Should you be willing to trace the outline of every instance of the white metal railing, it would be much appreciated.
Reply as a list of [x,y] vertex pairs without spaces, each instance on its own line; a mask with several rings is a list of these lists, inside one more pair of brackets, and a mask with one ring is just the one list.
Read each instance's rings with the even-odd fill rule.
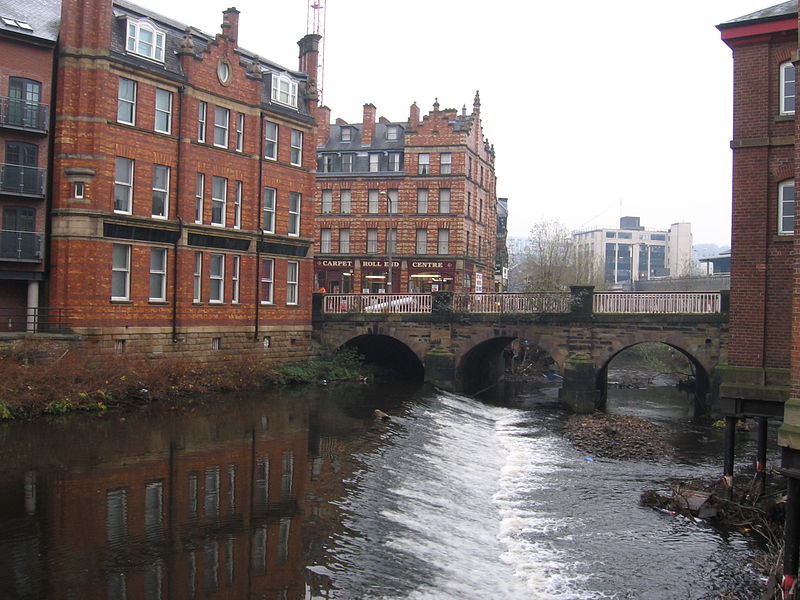
[[428,294],[325,294],[323,305],[323,313],[346,313],[350,312],[363,313],[430,313],[432,305],[432,296]]
[[535,292],[533,293],[481,293],[455,294],[453,301],[453,312],[481,313],[568,313],[571,309],[572,295],[568,292]]
[[668,313],[691,314],[719,313],[721,308],[721,294],[717,292],[675,292],[653,293],[617,292],[594,292],[593,297],[593,312],[598,313]]

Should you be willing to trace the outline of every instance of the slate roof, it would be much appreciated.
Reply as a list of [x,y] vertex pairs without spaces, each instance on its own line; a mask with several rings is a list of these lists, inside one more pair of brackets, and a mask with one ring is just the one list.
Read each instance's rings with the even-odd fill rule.
[[766,8],[760,10],[749,14],[726,21],[718,25],[718,29],[723,29],[738,26],[747,23],[749,24],[784,19],[788,17],[797,17],[797,0],[789,0],[780,4]]
[[58,38],[60,24],[61,0],[0,0],[0,16],[18,21],[28,25],[30,29],[9,24],[0,19],[0,31],[27,37],[37,38],[53,42]]
[[[405,128],[407,123],[383,123],[377,122],[375,126],[372,142],[370,146],[362,146],[362,132],[363,124],[331,125],[329,137],[324,147],[318,147],[318,151],[348,152],[346,151],[356,152],[367,149],[376,150],[402,150],[404,146]],[[386,131],[389,124],[398,127],[397,140],[386,140]],[[348,127],[352,129],[351,141],[341,141],[341,130]]]

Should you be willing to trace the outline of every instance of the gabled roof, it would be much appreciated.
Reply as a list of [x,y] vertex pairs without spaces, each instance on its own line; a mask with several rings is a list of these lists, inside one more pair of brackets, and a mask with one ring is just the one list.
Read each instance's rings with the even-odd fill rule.
[[739,17],[724,22],[718,25],[719,30],[746,24],[753,24],[778,20],[783,20],[789,17],[797,17],[797,0],[789,0],[780,4],[770,7]]
[[61,0],[0,0],[0,31],[33,38],[55,42],[59,34],[61,6]]

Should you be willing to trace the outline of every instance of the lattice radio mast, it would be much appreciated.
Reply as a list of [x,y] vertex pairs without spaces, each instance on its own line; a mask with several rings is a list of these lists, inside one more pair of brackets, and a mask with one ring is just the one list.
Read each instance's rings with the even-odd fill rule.
[[317,87],[319,98],[319,105],[323,105],[324,72],[325,60],[325,49],[326,37],[325,33],[326,9],[325,10],[326,0],[308,0],[307,15],[307,34],[317,34],[321,36],[321,44],[319,48],[318,63],[318,76]]

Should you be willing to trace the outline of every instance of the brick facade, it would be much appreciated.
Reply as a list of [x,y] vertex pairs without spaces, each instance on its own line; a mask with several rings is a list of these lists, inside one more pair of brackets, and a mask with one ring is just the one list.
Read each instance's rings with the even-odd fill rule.
[[[476,94],[471,115],[452,109],[441,110],[438,101],[424,118],[415,104],[411,107],[408,120],[396,123],[382,117],[376,120],[376,106],[365,104],[362,123],[352,125],[339,119],[331,125],[329,109],[323,107],[318,110],[318,156],[315,284],[331,292],[357,293],[366,292],[428,292],[432,290],[494,291],[494,279],[497,205],[493,147],[484,139],[480,115],[480,100]],[[395,230],[396,244],[391,247],[387,242],[390,230]],[[388,282],[390,256],[392,282]],[[349,208],[343,196],[349,196]]]
[[[312,257],[315,129],[311,111],[317,106],[314,78],[303,72],[290,70],[255,56],[238,46],[238,10],[225,10],[220,34],[210,37],[128,4],[112,4],[111,0],[63,0],[60,38],[53,187],[50,304],[68,309],[73,329],[91,336],[98,352],[133,350],[183,353],[213,361],[214,351],[233,355],[292,347],[300,359],[310,355],[310,303],[313,275]],[[301,64],[315,76],[318,35],[301,39]]]

